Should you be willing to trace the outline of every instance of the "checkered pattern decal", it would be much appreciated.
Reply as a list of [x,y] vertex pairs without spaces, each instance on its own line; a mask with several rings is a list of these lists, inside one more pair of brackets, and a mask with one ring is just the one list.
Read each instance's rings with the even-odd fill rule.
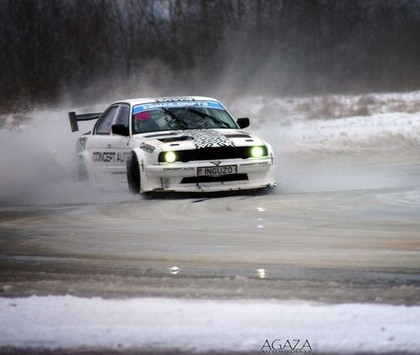
[[216,131],[207,129],[205,130],[191,130],[186,133],[193,138],[193,142],[196,148],[198,149],[216,147],[234,147],[235,145],[233,141],[227,138],[222,134]]

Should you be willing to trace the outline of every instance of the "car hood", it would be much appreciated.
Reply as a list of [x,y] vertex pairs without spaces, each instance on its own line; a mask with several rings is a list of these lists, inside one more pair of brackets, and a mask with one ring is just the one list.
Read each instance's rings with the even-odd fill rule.
[[154,132],[135,136],[135,138],[159,148],[163,151],[172,150],[181,150],[198,149],[218,147],[236,147],[260,145],[266,144],[263,140],[252,134],[240,130],[232,129],[220,129],[218,130],[206,129],[204,130],[182,130],[176,131]]

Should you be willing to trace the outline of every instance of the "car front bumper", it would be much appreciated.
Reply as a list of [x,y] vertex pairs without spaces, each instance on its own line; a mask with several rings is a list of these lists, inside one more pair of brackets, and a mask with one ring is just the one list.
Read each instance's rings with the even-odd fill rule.
[[[143,164],[141,167],[142,174],[141,179],[141,192],[147,192],[151,191],[168,192],[216,192],[242,190],[262,189],[276,186],[274,167],[274,163],[272,157],[266,157],[257,159],[236,159],[220,161],[198,161],[183,163],[148,165]],[[202,175],[202,168],[211,168],[208,170],[227,170],[225,169],[217,169],[213,167],[234,167],[234,173]]]

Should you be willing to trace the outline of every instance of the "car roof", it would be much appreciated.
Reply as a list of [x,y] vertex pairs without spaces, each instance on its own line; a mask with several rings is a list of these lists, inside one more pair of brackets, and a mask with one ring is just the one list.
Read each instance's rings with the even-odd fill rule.
[[172,97],[166,97],[144,98],[135,98],[120,100],[113,103],[112,104],[124,103],[128,103],[132,106],[148,103],[165,102],[188,101],[213,101],[218,102],[216,99],[208,97],[196,96],[187,96],[179,97],[176,96]]

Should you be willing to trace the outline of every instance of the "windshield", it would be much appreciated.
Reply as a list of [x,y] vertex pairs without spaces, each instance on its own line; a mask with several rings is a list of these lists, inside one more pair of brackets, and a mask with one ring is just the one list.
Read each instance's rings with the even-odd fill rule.
[[133,122],[133,134],[161,131],[174,130],[197,129],[210,129],[237,128],[236,124],[232,118],[218,102],[210,101],[175,101],[171,102],[162,102],[138,105],[134,106],[132,118]]

